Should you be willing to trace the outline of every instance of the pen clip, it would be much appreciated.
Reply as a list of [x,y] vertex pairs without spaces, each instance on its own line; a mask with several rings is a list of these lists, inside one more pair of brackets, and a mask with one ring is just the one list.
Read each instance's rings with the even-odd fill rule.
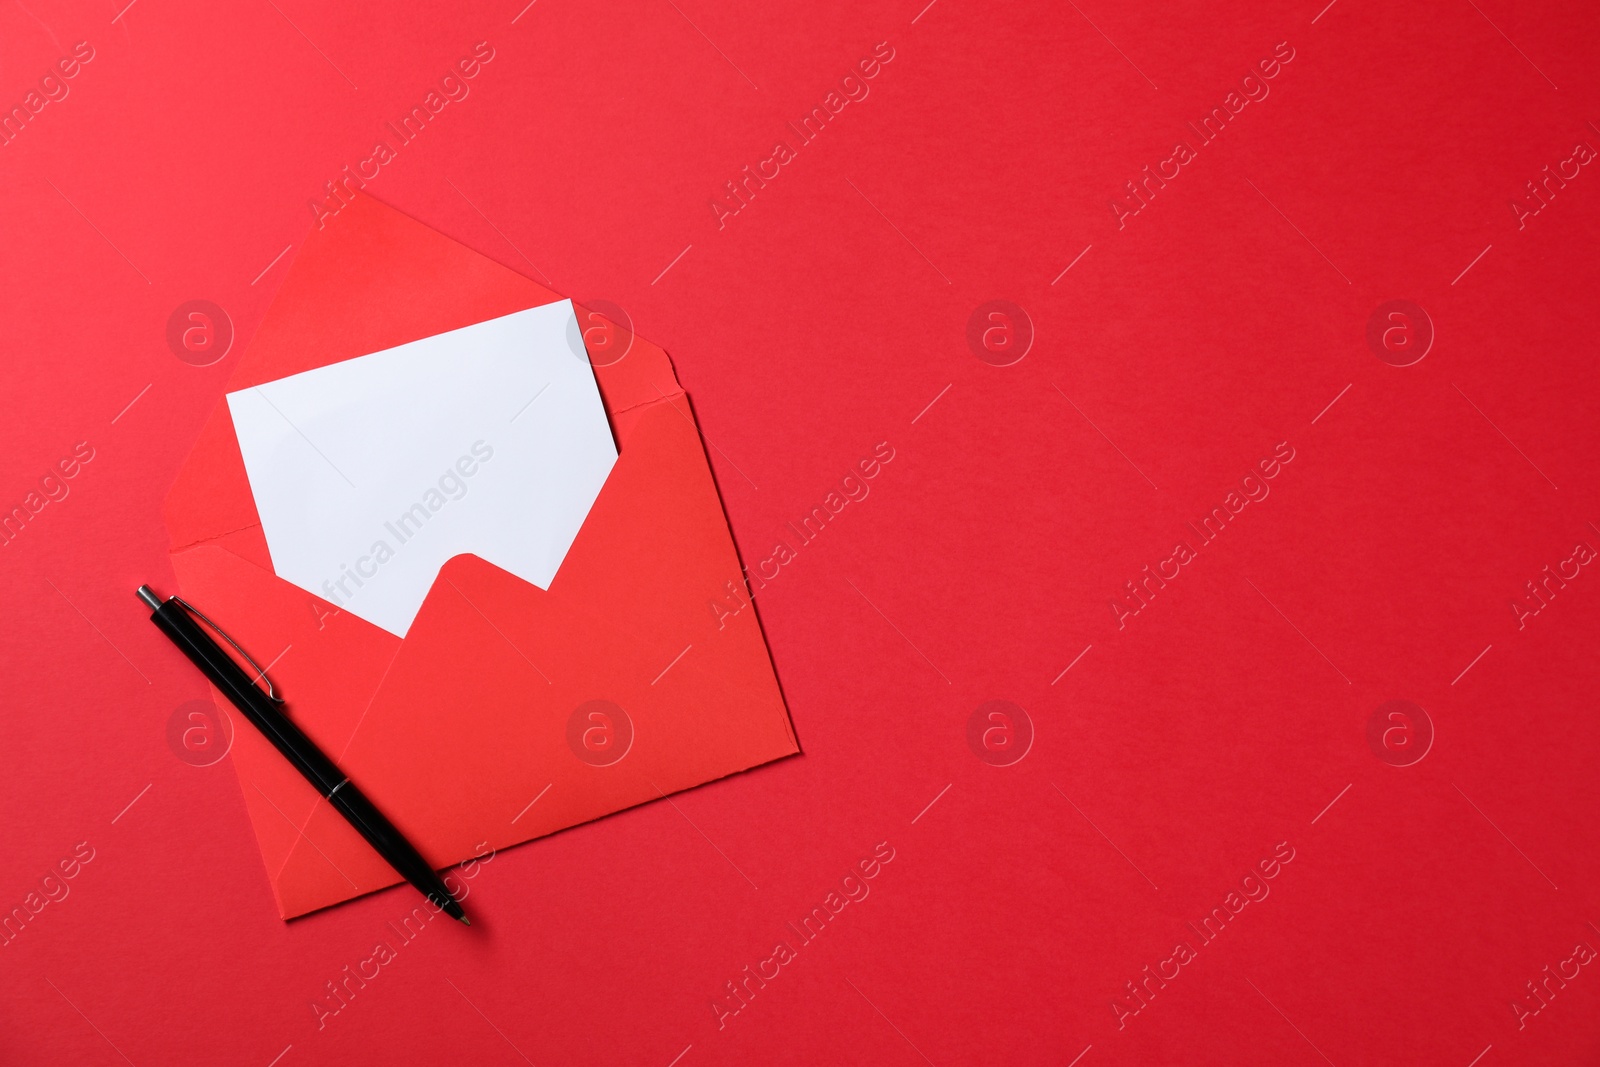
[[284,703],[283,699],[276,695],[271,681],[266,672],[238,643],[210,618],[179,596],[174,595],[168,600],[180,605],[190,613],[203,621],[229,644],[256,670],[258,678],[266,682],[268,699],[279,705]]

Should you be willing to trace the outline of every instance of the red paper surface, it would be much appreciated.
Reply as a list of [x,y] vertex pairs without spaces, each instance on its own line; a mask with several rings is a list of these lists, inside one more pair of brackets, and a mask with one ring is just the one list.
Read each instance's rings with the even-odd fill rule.
[[[27,2],[0,9],[0,103],[23,107],[0,151],[6,214],[0,512],[22,507],[0,550],[10,627],[0,653],[0,908],[9,909],[0,1061],[23,1063],[1001,1063],[1590,1064],[1600,1053],[1599,919],[1594,704],[1600,614],[1586,553],[1600,546],[1592,338],[1600,209],[1596,23],[1584,4],[1041,5],[603,6],[583,4],[220,5]],[[462,870],[472,929],[418,923],[399,888],[282,923],[230,755],[208,766],[207,686],[148,623],[131,589],[174,586],[161,507],[338,181],[351,183],[550,290],[617,314],[666,351],[689,398],[804,755],[549,836]]]

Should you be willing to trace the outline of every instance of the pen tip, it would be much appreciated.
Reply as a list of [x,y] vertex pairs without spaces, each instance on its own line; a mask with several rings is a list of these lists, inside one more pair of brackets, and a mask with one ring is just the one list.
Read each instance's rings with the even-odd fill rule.
[[470,919],[463,915],[458,917],[459,921],[468,926],[472,926]]

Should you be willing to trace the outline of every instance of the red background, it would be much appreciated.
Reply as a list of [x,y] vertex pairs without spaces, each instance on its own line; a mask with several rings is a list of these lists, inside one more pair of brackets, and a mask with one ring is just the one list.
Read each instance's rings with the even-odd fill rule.
[[[1520,630],[1510,601],[1596,531],[1594,318],[1600,178],[1587,166],[1520,230],[1510,200],[1583,141],[1598,147],[1595,20],[1585,4],[1343,0],[1286,7],[932,4],[506,3],[367,5],[20,0],[0,8],[0,101],[10,106],[81,39],[96,55],[0,154],[3,337],[0,503],[8,512],[81,440],[95,457],[0,553],[8,636],[0,653],[0,909],[16,908],[81,840],[96,856],[0,953],[0,1062],[21,1064],[710,1063],[1588,1063],[1600,1048],[1600,979],[1586,967],[1521,1027],[1511,1002],[1598,932],[1594,699],[1600,605],[1587,568]],[[805,755],[495,856],[472,883],[473,929],[430,927],[320,1029],[311,1002],[415,903],[401,888],[285,925],[276,918],[234,774],[177,759],[165,733],[173,711],[205,690],[131,597],[140,580],[171,587],[160,501],[314,218],[307,204],[481,40],[496,58],[368,187],[371,193],[578,300],[612,300],[671,355],[694,404],[747,565],[882,441],[896,458],[756,599]],[[1283,440],[1296,459],[1123,629],[1107,603]],[[1108,203],[1282,41],[1294,61],[1121,230]],[[895,58],[721,230],[709,201],[882,41]],[[713,1001],[883,840],[896,856],[819,938],[719,1029]],[[1271,886],[1121,1029],[1112,1002],[1282,841],[1296,851]],[[238,333],[229,357],[198,369],[168,349],[167,316],[193,298],[226,308]],[[1368,348],[1367,320],[1393,298],[1420,304],[1438,334],[1425,360],[1397,369]],[[1037,336],[1021,362],[996,368],[968,348],[967,318],[991,298],[1024,308]],[[1393,767],[1367,742],[1367,720],[1391,698],[1422,706],[1436,735],[1420,763]],[[990,699],[1022,706],[1036,737],[1020,763],[990,766],[968,745],[968,719]]]

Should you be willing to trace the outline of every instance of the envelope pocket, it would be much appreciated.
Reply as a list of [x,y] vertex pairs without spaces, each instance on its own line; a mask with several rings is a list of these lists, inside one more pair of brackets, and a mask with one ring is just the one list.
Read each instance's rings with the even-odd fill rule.
[[[640,412],[623,444],[619,461],[551,588],[543,591],[473,556],[455,557],[442,571],[368,706],[334,750],[342,767],[437,867],[594,819],[798,751],[753,611],[738,614],[720,628],[708,602],[741,573],[697,432],[681,412],[664,399]],[[313,807],[276,877],[285,915],[299,914],[400,881],[338,814],[306,787]]]

